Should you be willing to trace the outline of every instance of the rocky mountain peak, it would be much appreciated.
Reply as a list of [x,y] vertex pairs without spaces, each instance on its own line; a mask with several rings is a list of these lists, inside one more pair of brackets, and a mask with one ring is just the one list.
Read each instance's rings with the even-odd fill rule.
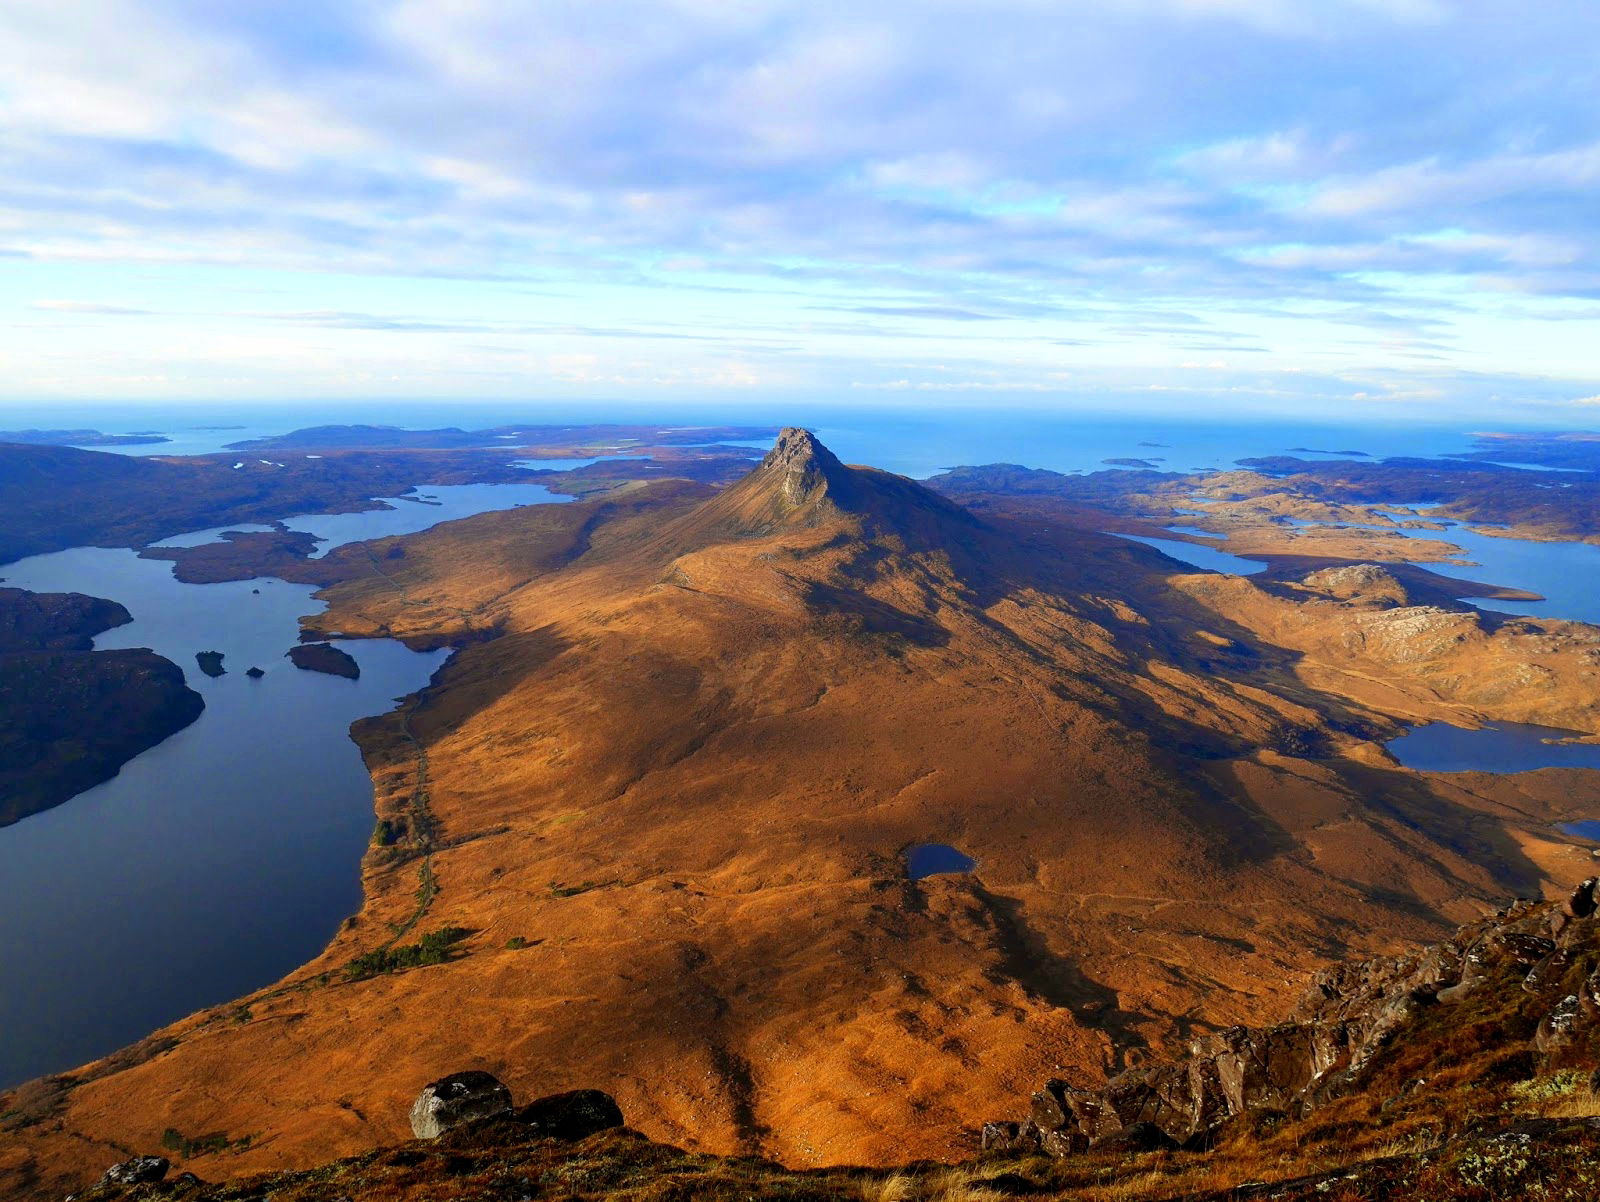
[[795,507],[840,490],[849,492],[849,469],[809,431],[797,426],[782,429],[774,446],[763,459],[757,470],[757,477],[774,482],[784,500]]

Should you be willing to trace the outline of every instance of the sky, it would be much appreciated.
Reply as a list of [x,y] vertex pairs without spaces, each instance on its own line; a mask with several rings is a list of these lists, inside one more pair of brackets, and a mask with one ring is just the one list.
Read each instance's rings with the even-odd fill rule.
[[868,404],[1006,404],[1266,411],[1309,417],[1373,413],[1528,414],[1580,426],[1600,418],[1600,15],[1593,0],[858,0],[6,0],[0,7],[0,402],[357,398],[613,398],[708,403],[794,395]]

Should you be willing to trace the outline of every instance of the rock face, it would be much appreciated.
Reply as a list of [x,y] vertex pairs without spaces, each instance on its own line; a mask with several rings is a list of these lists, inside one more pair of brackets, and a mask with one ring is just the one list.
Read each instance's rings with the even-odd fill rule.
[[986,1151],[1039,1151],[1062,1157],[1093,1148],[1148,1150],[1163,1146],[1207,1146],[1221,1127],[1240,1116],[1278,1115],[1297,1119],[1333,1099],[1358,1090],[1390,1050],[1431,1008],[1458,1006],[1496,990],[1535,995],[1543,1016],[1533,1037],[1536,1050],[1548,1058],[1600,1034],[1600,967],[1588,972],[1600,929],[1595,917],[1598,879],[1590,878],[1561,903],[1518,902],[1495,917],[1461,928],[1451,940],[1409,954],[1332,967],[1318,974],[1285,1023],[1263,1028],[1231,1027],[1193,1040],[1187,1058],[1126,1071],[1099,1088],[1083,1089],[1053,1078],[1033,1095],[1027,1121],[986,1123],[981,1136]]
[[339,676],[353,680],[359,678],[360,670],[356,660],[346,652],[327,643],[299,644],[286,653],[297,668]]
[[507,1087],[491,1074],[476,1069],[447,1076],[431,1083],[424,1088],[410,1110],[410,1125],[417,1138],[431,1139],[465,1123],[506,1114],[512,1110],[512,1097]]

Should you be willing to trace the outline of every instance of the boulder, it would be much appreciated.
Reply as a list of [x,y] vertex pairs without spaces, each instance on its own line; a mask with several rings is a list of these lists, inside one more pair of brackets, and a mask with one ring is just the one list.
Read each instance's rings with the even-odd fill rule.
[[1522,988],[1527,992],[1537,995],[1549,992],[1558,987],[1574,961],[1570,951],[1558,948],[1542,959],[1530,969],[1523,982]]
[[431,1139],[463,1124],[506,1114],[512,1109],[512,1097],[507,1087],[491,1074],[476,1069],[445,1076],[427,1085],[421,1092],[410,1111],[410,1123],[416,1138]]
[[1600,968],[1586,978],[1578,994],[1580,1007],[1585,1017],[1591,1022],[1600,1021]]
[[1543,1054],[1560,1049],[1572,1043],[1580,1023],[1581,1013],[1579,998],[1575,995],[1569,995],[1558,1002],[1554,1010],[1541,1021],[1535,1033],[1535,1048]]
[[1563,905],[1563,913],[1574,918],[1587,918],[1593,916],[1600,905],[1600,899],[1597,899],[1597,888],[1600,888],[1600,878],[1591,877],[1577,886]]
[[623,1127],[624,1119],[620,1107],[610,1095],[598,1090],[576,1090],[540,1098],[515,1111],[512,1116],[514,1120],[533,1129],[536,1134],[544,1138],[576,1142],[598,1132]]
[[1056,1158],[1065,1158],[1079,1154],[1087,1150],[1089,1143],[1088,1139],[1077,1131],[1058,1130],[1044,1132],[1040,1138],[1041,1149],[1046,1155]]
[[990,1122],[984,1124],[981,1131],[980,1144],[982,1150],[1012,1153],[1039,1151],[1041,1143],[1039,1130],[1030,1122]]
[[1555,942],[1550,939],[1520,932],[1502,932],[1490,937],[1490,945],[1497,958],[1507,958],[1516,964],[1531,967],[1555,950]]
[[1033,1094],[1030,1101],[1030,1116],[1034,1124],[1044,1131],[1049,1132],[1059,1131],[1074,1125],[1072,1113],[1066,1097],[1073,1087],[1061,1079],[1051,1079],[1038,1091]]
[[101,1179],[102,1185],[133,1185],[157,1183],[164,1179],[170,1168],[170,1163],[166,1158],[157,1156],[137,1156],[113,1165],[107,1169]]

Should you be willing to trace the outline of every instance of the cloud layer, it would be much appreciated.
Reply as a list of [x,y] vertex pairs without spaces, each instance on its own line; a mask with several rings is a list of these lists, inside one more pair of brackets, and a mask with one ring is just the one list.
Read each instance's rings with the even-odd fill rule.
[[12,391],[84,395],[216,389],[538,395],[542,390],[947,389],[1085,392],[1214,387],[1321,396],[1558,400],[1592,396],[1600,379],[1600,230],[1594,200],[1600,180],[1599,9],[1586,0],[1511,7],[1491,0],[873,0],[848,5],[767,0],[339,0],[10,0],[0,14],[0,290],[23,330],[0,349]]

